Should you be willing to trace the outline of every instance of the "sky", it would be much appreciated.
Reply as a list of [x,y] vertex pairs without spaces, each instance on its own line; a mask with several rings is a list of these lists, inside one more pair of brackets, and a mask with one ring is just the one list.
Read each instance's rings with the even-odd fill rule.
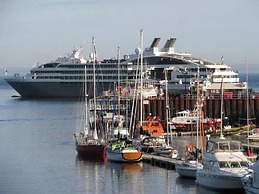
[[259,72],[259,28],[259,0],[253,0],[131,0],[17,0],[0,0],[0,71],[7,69],[25,69],[27,73],[35,64],[53,61],[60,56],[65,56],[72,52],[73,48],[79,46],[84,42],[84,56],[88,56],[91,50],[91,38],[95,37],[98,60],[99,59],[116,57],[117,47],[120,47],[121,55],[131,54],[135,52],[135,48],[140,47],[140,30],[143,29],[144,35],[144,47],[149,47],[155,37],[162,38],[158,47],[162,48],[167,39],[173,37],[177,39],[174,45],[176,52],[189,52],[194,56],[218,63],[224,56],[224,62],[240,72],[245,72],[246,63],[249,72]]

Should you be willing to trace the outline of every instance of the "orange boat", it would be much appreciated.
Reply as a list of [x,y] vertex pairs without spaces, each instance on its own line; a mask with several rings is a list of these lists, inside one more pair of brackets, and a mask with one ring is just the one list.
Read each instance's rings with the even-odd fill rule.
[[145,121],[142,121],[142,126],[139,122],[137,127],[140,135],[157,136],[164,136],[164,130],[161,121],[160,116],[148,116]]

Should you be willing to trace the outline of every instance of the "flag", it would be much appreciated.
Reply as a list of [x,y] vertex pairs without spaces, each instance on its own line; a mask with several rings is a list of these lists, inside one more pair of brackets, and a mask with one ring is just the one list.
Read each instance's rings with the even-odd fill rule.
[[222,55],[221,60],[221,64],[225,63],[224,62],[224,57]]

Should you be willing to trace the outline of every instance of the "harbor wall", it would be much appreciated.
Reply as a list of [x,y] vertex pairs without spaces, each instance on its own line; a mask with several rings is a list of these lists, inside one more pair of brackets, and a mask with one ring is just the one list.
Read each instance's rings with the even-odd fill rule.
[[[229,120],[229,125],[236,126],[241,124],[247,124],[247,98],[234,98],[230,99],[223,99],[223,111],[225,115]],[[156,115],[160,116],[162,120],[166,120],[166,103],[165,98],[151,98],[149,99],[145,99],[143,105],[143,116],[144,118],[150,114],[152,115]],[[196,103],[196,98],[170,98],[169,103],[170,117],[173,117],[177,111],[187,110],[185,109],[193,110]],[[220,118],[221,106],[221,98],[211,98],[209,99],[205,99],[203,103],[204,118],[208,117],[209,118]],[[250,98],[248,102],[249,108],[248,106],[250,123],[252,122],[258,126],[259,126],[259,119],[255,119],[259,117],[259,98]],[[139,117],[139,115],[136,116]]]

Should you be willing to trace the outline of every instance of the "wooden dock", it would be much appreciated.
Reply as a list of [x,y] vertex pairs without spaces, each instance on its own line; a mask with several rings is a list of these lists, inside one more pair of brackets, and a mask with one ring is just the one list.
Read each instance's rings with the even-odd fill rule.
[[184,161],[181,160],[169,158],[155,155],[151,154],[143,153],[143,162],[150,164],[153,166],[157,166],[163,168],[165,168],[169,170],[175,170],[175,166],[178,164],[180,164]]

